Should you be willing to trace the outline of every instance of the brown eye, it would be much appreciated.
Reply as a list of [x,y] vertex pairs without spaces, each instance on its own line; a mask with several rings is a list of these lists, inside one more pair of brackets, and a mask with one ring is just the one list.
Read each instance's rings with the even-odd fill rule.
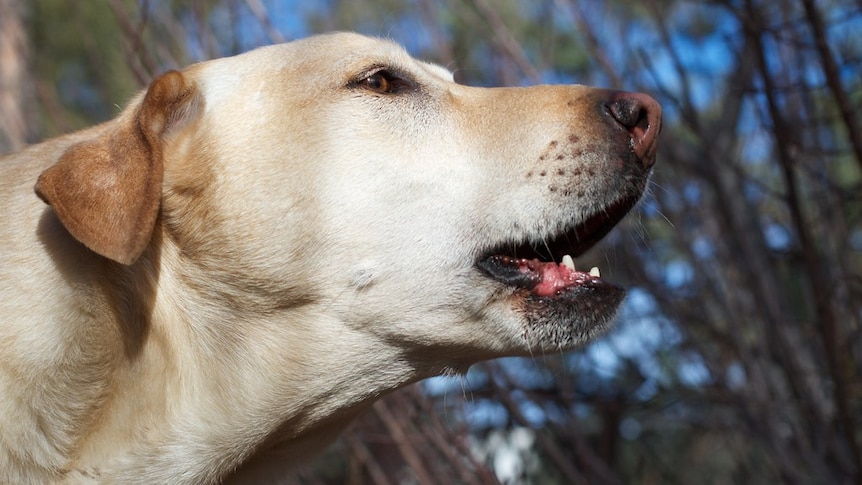
[[364,79],[363,84],[368,88],[379,93],[388,93],[392,92],[392,84],[389,78],[382,72],[377,72]]
[[377,70],[369,72],[350,84],[355,87],[361,87],[378,94],[382,94],[393,95],[407,92],[415,89],[416,85],[410,78],[403,75],[398,75],[387,69],[378,68]]

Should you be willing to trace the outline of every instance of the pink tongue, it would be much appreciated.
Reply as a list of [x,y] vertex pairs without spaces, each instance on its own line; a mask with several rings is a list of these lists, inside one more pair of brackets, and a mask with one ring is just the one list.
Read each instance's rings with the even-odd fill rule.
[[541,281],[532,288],[532,292],[539,296],[553,296],[561,290],[566,288],[584,283],[593,277],[588,273],[571,270],[570,268],[554,263],[543,263],[536,260],[533,260],[521,265],[521,270],[535,272],[541,276]]

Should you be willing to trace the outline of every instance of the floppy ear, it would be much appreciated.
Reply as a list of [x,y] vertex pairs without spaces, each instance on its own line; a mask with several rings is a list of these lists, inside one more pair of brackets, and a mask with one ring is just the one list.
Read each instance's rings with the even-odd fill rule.
[[170,71],[153,81],[141,103],[130,107],[131,115],[124,115],[114,121],[112,126],[96,139],[81,142],[69,147],[56,163],[41,174],[35,186],[36,194],[51,206],[67,230],[79,241],[98,254],[127,265],[136,261],[150,241],[160,207],[163,173],[163,142],[166,134],[187,123],[189,118],[195,115],[195,87],[178,71]]

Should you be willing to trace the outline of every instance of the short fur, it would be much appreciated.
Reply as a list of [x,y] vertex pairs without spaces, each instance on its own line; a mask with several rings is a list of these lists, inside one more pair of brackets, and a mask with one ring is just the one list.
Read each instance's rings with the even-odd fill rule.
[[[612,93],[579,86],[479,89],[455,84],[445,69],[415,60],[390,42],[345,33],[321,36],[203,63],[160,76],[113,121],[37,145],[0,160],[0,467],[0,483],[204,483],[278,476],[323,448],[358,413],[387,392],[429,376],[461,372],[482,359],[573,348],[601,332],[618,305],[584,295],[568,306],[531,297],[529,291],[504,285],[476,268],[477,260],[497,246],[540,240],[568,229],[624,198],[640,197],[654,154],[655,115],[644,137],[634,137],[614,123],[605,106]],[[383,68],[385,85],[373,75]],[[642,164],[629,164],[633,150]]]

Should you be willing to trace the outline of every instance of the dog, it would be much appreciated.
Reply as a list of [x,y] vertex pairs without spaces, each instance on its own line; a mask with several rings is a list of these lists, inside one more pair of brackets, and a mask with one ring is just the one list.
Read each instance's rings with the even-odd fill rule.
[[350,420],[382,395],[429,376],[464,373],[473,363],[498,357],[557,352],[580,346],[605,331],[623,298],[623,290],[602,279],[598,271],[577,271],[572,260],[600,240],[642,197],[654,162],[662,107],[648,95],[563,85],[514,88],[476,88],[457,84],[445,68],[415,60],[394,42],[337,32],[258,49],[237,56],[204,62],[159,76],[112,121],[36,145],[0,160],[0,290],[0,483],[210,483],[271,478],[304,463],[334,439]]

